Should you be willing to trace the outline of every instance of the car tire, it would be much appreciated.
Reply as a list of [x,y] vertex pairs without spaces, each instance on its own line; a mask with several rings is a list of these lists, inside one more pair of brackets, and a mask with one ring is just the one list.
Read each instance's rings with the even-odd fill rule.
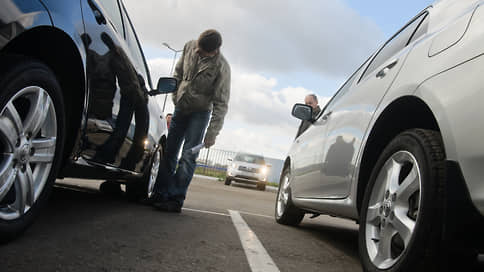
[[0,242],[7,242],[20,234],[33,222],[45,204],[50,194],[62,161],[65,136],[65,116],[63,98],[60,85],[55,75],[49,67],[38,61],[20,56],[8,56],[1,59],[2,67],[0,71],[0,154],[0,208]]
[[257,189],[261,191],[265,191],[266,187],[266,184],[262,183],[258,183],[256,186]]
[[231,179],[227,177],[226,178],[224,184],[228,186],[232,185],[231,184]]
[[163,154],[161,145],[154,153],[151,162],[149,170],[143,177],[141,180],[132,180],[126,184],[126,195],[129,200],[137,201],[143,199],[150,198],[153,192],[154,187],[160,168],[161,162],[162,164]]
[[295,206],[292,201],[291,191],[290,184],[290,171],[288,167],[282,172],[280,181],[276,200],[275,211],[275,217],[276,221],[280,224],[294,226],[298,225],[302,220],[305,214],[305,212]]
[[365,193],[360,216],[359,241],[359,250],[362,263],[365,271],[443,271],[441,267],[443,250],[441,239],[444,227],[445,187],[445,153],[440,133],[435,131],[419,129],[412,129],[401,133],[390,142],[381,154],[372,172]]

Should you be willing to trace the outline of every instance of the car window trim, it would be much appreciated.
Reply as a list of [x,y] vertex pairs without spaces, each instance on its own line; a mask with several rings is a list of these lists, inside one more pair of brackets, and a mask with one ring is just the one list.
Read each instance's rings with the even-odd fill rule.
[[[401,28],[389,39],[378,49],[377,53],[373,55],[371,61],[369,62],[361,76],[357,82],[358,85],[361,82],[365,75],[369,67],[384,48],[396,37],[411,24],[420,17],[425,14],[428,14],[428,8],[432,6],[430,6],[425,9],[415,16]],[[405,46],[406,47],[416,31],[422,22],[424,20],[420,19],[422,20],[416,28],[408,40]]]
[[152,81],[149,68],[146,61],[146,58],[143,51],[137,34],[131,20],[127,11],[124,5],[125,4],[120,1],[122,0],[117,0],[121,2],[120,3],[124,12],[120,15],[125,15],[127,19],[132,31],[135,38],[138,50],[139,51],[143,61],[146,75],[150,89],[154,88],[153,87]]

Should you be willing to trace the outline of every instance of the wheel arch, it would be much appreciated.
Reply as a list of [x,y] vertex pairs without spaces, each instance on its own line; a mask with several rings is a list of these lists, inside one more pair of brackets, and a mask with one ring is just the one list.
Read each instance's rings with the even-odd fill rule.
[[360,210],[369,178],[380,154],[390,141],[400,133],[408,129],[417,128],[434,130],[441,132],[438,123],[433,113],[427,104],[422,100],[415,96],[403,96],[389,104],[379,116],[371,130],[364,148],[359,171],[358,180],[356,201],[358,213]]
[[66,139],[64,151],[63,167],[68,160],[67,159],[76,149],[76,145],[79,140],[83,113],[84,113],[86,101],[86,91],[84,62],[79,48],[69,35],[63,31],[57,28],[49,26],[40,26],[28,30],[24,32],[11,41],[0,52],[3,55],[20,55],[36,59],[44,63],[53,71],[60,83],[64,97],[65,110],[66,116]]

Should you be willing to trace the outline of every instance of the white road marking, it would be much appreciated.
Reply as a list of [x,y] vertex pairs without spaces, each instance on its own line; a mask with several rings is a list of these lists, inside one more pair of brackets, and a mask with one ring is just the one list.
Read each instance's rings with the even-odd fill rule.
[[182,210],[191,211],[196,212],[209,214],[216,215],[227,216],[231,216],[228,214],[215,212],[202,210],[187,208],[182,208]]
[[266,215],[254,213],[242,211],[238,211],[239,213],[244,214],[256,216],[268,218],[272,219],[275,217]]
[[278,268],[261,243],[253,231],[249,227],[245,221],[244,221],[239,212],[231,210],[228,211],[230,215],[238,233],[252,272],[279,272]]

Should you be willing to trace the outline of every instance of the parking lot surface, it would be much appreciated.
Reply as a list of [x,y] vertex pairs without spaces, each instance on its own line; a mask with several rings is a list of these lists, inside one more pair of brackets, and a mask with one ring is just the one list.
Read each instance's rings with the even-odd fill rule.
[[[361,271],[357,247],[357,225],[350,221],[324,216],[313,219],[305,218],[300,227],[288,227],[277,224],[272,217],[276,194],[270,191],[260,192],[251,187],[239,185],[226,186],[221,182],[196,176],[192,182],[182,214],[175,214],[159,212],[150,207],[127,201],[123,196],[109,196],[97,191],[100,181],[75,180],[71,179],[59,180],[47,206],[36,223],[18,239],[0,247],[0,271],[217,271],[268,271],[267,267],[277,271]],[[234,220],[234,213],[239,215],[246,228],[241,230],[239,222]]]

